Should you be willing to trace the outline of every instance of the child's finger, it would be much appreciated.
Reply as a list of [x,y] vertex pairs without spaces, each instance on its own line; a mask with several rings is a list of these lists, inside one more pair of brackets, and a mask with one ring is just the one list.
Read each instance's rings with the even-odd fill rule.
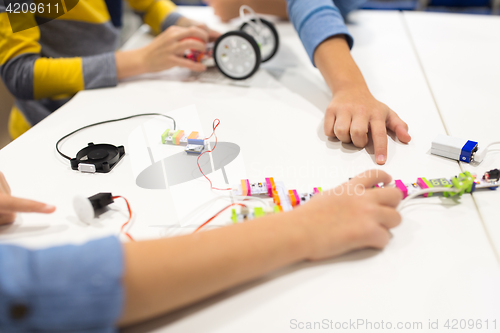
[[192,37],[197,38],[203,41],[204,42],[208,42],[208,37],[209,39],[208,33],[204,30],[198,27],[194,26],[193,26],[189,28],[179,28],[179,30],[175,36],[177,40],[180,40]]
[[395,112],[391,110],[387,123],[387,127],[394,132],[400,141],[404,143],[408,143],[411,139],[411,137],[408,132],[408,126]]
[[396,208],[399,204],[403,198],[402,192],[396,188],[387,187],[385,188],[376,188],[370,191],[369,195],[379,204],[385,206]]
[[324,118],[324,132],[327,137],[335,137],[334,130],[334,126],[336,118],[334,113],[333,112],[329,112],[327,111]]
[[400,225],[402,219],[400,214],[394,208],[390,208],[386,206],[379,206],[377,213],[377,218],[380,224],[385,227],[389,229],[394,228]]
[[187,50],[195,50],[200,52],[204,52],[206,49],[206,44],[202,42],[198,41],[194,39],[190,39],[188,38],[177,43],[177,44],[174,51],[176,54],[183,54]]
[[11,194],[11,190],[9,185],[3,173],[1,171],[0,174],[0,193],[5,193],[10,195]]
[[193,71],[200,72],[202,72],[206,70],[206,66],[201,63],[198,63],[191,60],[179,57],[176,57],[173,61],[174,66],[177,66],[187,68]]
[[208,28],[209,40],[211,42],[215,42],[222,34],[219,32],[212,29]]
[[355,146],[360,148],[365,147],[368,142],[368,130],[369,122],[367,117],[358,115],[353,118],[350,129],[350,134],[352,142]]
[[345,112],[336,115],[336,117],[334,127],[334,132],[336,137],[341,141],[345,143],[349,143],[351,142],[350,131],[351,121],[352,119],[350,114]]
[[0,213],[0,225],[9,224],[14,222],[15,221],[16,215],[15,213]]
[[0,195],[0,212],[10,213],[21,212],[44,213],[51,213],[55,211],[55,207],[47,204],[27,199],[18,198],[7,195]]
[[375,153],[376,163],[380,165],[386,164],[387,156],[387,148],[388,140],[387,136],[386,123],[383,121],[372,121],[370,127],[371,133],[373,140]]

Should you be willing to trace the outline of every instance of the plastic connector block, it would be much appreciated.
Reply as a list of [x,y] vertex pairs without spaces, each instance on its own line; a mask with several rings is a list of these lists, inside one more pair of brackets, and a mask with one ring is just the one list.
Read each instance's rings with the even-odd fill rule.
[[274,193],[276,190],[276,185],[274,180],[275,179],[271,177],[269,178],[271,189],[271,197],[274,197]]
[[401,180],[395,180],[395,184],[396,188],[398,188],[403,194],[403,198],[406,198],[408,195],[408,189],[403,183]]
[[273,190],[273,194],[272,199],[273,197],[273,201],[276,205],[280,206],[281,202],[280,198],[277,191],[275,190]]
[[188,143],[190,139],[198,139],[199,135],[199,133],[197,132],[191,132],[191,134],[187,137]]
[[[196,133],[196,136],[198,136],[198,132],[193,132],[190,135],[186,140],[187,140],[187,145],[185,151],[189,154],[195,154],[199,155],[200,154],[205,150],[206,146],[205,140],[193,138],[188,138],[192,136],[194,136],[193,133]],[[183,139],[186,138],[185,136]]]
[[247,196],[251,196],[252,195],[250,183],[248,179],[246,179],[245,182],[246,182]]
[[172,140],[173,138],[172,143],[176,145],[179,145],[182,138],[184,134],[184,130],[179,130],[173,135]]
[[[417,180],[417,184],[421,189],[425,189],[433,187],[432,184],[429,183],[426,178],[418,178]],[[432,195],[432,193],[426,193],[422,195],[425,197],[433,196]]]
[[205,146],[199,145],[192,145],[188,144],[185,149],[185,152],[189,154],[192,154],[199,155],[205,150]]
[[474,141],[443,135],[439,135],[432,141],[431,152],[432,154],[448,158],[459,161],[470,163],[473,159],[475,153],[478,149],[478,143]]
[[455,188],[459,190],[459,192],[447,192],[445,193],[449,193],[450,196],[454,196],[456,195],[460,196],[465,193],[465,192],[470,193],[475,189],[475,184],[474,179],[471,174],[467,171],[466,171],[451,179],[452,184]]
[[203,149],[198,148],[190,147],[189,152],[187,148],[185,152],[199,154],[199,152],[204,150],[206,145],[205,140],[199,138],[199,132],[193,131],[188,136],[184,130],[179,130],[175,131],[168,128],[161,136],[161,140],[162,144],[168,144],[175,145],[186,146],[190,144],[203,146]]
[[273,193],[272,195],[273,189],[271,183],[270,178],[265,178],[266,182],[267,192],[269,197],[272,197]]
[[233,223],[237,223],[238,221],[238,217],[236,213],[236,210],[234,209],[232,209],[232,212],[231,219]]
[[289,194],[292,207],[295,207],[299,205],[300,203],[300,199],[296,190],[289,190]]
[[467,194],[468,193],[474,192],[476,183],[475,182],[475,178],[469,171],[465,171],[462,175],[468,183],[469,184],[467,189],[466,190]]
[[251,189],[250,184],[248,179],[244,179],[246,180],[241,180],[241,184],[242,194],[244,196],[251,196]]
[[194,145],[201,145],[205,146],[205,141],[201,139],[189,139],[188,137],[187,144]]
[[295,190],[293,190],[293,192],[295,200],[295,206],[296,206],[300,205],[301,201],[300,197],[297,191]]
[[167,129],[161,136],[161,140],[162,144],[165,144],[166,143],[166,139],[169,135],[170,129]]
[[250,192],[252,196],[255,195],[257,196],[264,195],[268,194],[267,186],[262,182],[258,182],[260,183],[251,183],[250,186]]
[[265,215],[265,213],[262,207],[255,207],[254,210],[254,217],[256,218],[261,217]]

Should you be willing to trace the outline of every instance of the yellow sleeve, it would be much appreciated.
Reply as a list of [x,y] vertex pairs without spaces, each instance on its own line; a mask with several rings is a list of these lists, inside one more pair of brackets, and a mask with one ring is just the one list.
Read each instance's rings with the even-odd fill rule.
[[40,31],[36,25],[32,28],[15,33],[13,33],[7,13],[0,13],[0,66],[5,64],[8,61],[22,54],[31,53],[39,54],[41,50],[41,47],[38,41],[40,37]]
[[176,5],[172,1],[168,0],[128,0],[131,7],[137,12],[143,14],[143,21],[151,27],[153,31],[157,34],[161,32],[161,27],[163,22],[171,13],[175,11]]
[[58,58],[54,59],[50,58],[40,58],[35,61],[34,68],[34,81],[33,83],[34,99],[38,99],[63,95],[72,95],[84,89],[84,81],[82,69],[82,58],[76,57],[74,58]]
[[[0,72],[5,84],[14,96],[23,99],[38,99],[59,96],[57,95],[73,94],[84,89],[84,82],[81,58],[60,58],[56,59],[40,57],[41,48],[39,43],[40,33],[38,26],[21,31],[13,33],[6,13],[0,13]],[[16,57],[16,61],[11,61]]]

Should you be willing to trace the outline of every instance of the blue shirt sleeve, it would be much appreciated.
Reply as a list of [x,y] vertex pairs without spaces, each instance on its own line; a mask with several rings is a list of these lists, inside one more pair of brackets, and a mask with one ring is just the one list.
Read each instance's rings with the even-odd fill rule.
[[122,247],[117,237],[108,237],[77,246],[69,245],[34,251],[11,245],[0,245],[0,332],[24,332],[28,331],[53,332],[115,332],[114,326],[121,314],[124,295],[122,284],[122,276],[124,267]]
[[322,42],[331,37],[338,35],[344,35],[351,49],[353,45],[353,39],[348,31],[343,18],[349,11],[355,8],[357,3],[361,0],[337,0],[339,6],[338,8],[332,0],[287,0],[289,17],[295,28],[312,62],[314,63],[313,57],[316,49]]

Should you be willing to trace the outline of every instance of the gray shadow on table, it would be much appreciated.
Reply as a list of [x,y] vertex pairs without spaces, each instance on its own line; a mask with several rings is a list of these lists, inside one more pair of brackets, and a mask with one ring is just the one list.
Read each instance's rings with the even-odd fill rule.
[[266,62],[261,64],[261,68],[267,70],[272,68],[285,70],[291,68],[301,67],[303,65],[299,59],[294,51],[287,45],[281,44],[276,54],[273,58]]
[[[215,171],[221,170],[227,183],[227,178],[224,167],[233,161],[240,153],[240,147],[236,144],[228,142],[218,142],[217,147],[211,154],[214,169],[213,171],[209,154],[201,155],[188,154],[183,151],[165,158],[156,162],[141,172],[137,177],[136,182],[137,186],[147,189],[166,189],[166,182],[170,186],[172,186],[184,183],[210,174]],[[214,147],[215,142],[211,142],[211,147]],[[203,175],[199,170],[203,170]]]
[[326,109],[331,100],[331,95],[326,84],[318,77],[313,74],[309,68],[305,68],[304,64],[300,61],[295,52],[286,45],[280,45],[280,49],[274,58],[267,62],[262,64],[261,69],[266,71],[283,86],[302,97],[318,108],[321,112],[325,112]]
[[[190,306],[181,309],[164,316],[159,317],[140,324],[121,329],[120,332],[127,333],[139,333],[153,331],[174,323],[232,297],[259,286],[272,281],[289,274],[305,269],[324,266],[324,267],[346,262],[361,261],[372,257],[381,252],[380,250],[366,249],[349,253],[337,258],[315,262],[302,262],[274,272],[257,280],[242,285],[223,292]],[[275,297],[305,282],[303,281],[298,283],[294,281],[282,284],[273,290],[273,295],[267,293],[261,297],[260,302],[263,303],[267,302],[269,298]],[[249,312],[256,305],[248,303],[244,301],[239,301],[237,307],[231,307],[231,317],[235,318],[243,315]],[[217,327],[210,327],[211,323],[195,321],[188,325],[193,325],[186,330],[188,332],[199,332],[201,326],[206,331],[214,331]],[[316,279],[329,272],[329,270],[322,270],[313,278]],[[222,318],[228,314],[224,312],[220,314]],[[310,278],[307,282],[311,282]]]
[[292,92],[300,96],[316,107],[323,113],[325,112],[332,98],[331,94],[326,86],[326,83],[322,82],[319,78],[309,71],[305,71],[276,68],[269,67],[265,70],[278,81],[282,85]]

